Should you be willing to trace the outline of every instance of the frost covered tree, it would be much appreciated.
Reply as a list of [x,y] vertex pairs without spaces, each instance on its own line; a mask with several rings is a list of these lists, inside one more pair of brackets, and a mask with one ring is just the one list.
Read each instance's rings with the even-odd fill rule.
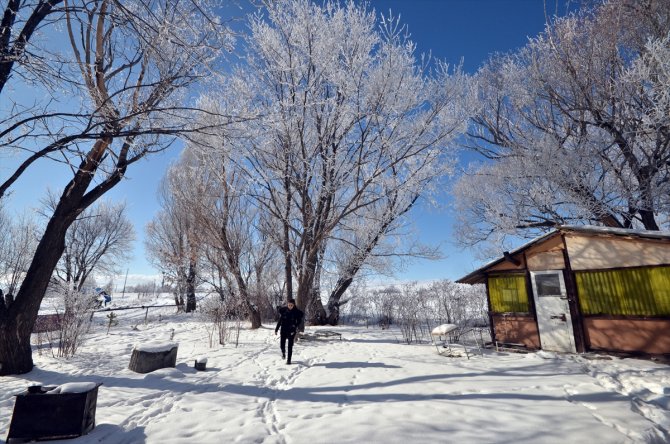
[[354,220],[347,221],[346,226],[339,228],[333,236],[338,242],[331,248],[328,260],[333,264],[331,273],[335,282],[331,284],[325,309],[320,302],[320,298],[315,298],[315,316],[324,316],[327,324],[338,325],[341,307],[350,301],[353,294],[345,297],[355,279],[365,270],[381,275],[392,274],[395,262],[409,258],[438,259],[440,255],[437,249],[420,244],[408,236],[401,234],[407,231],[411,232],[411,227],[404,216],[410,211],[420,196],[419,192],[415,194],[414,198],[403,200],[391,193],[369,208],[364,217]]
[[222,153],[218,156],[204,155],[197,150],[186,149],[179,162],[169,173],[182,185],[172,190],[175,197],[192,217],[198,232],[201,262],[208,264],[226,284],[227,303],[245,312],[251,323],[251,328],[260,328],[262,295],[269,293],[267,272],[275,272],[270,263],[276,258],[276,249],[269,239],[264,228],[261,212],[255,206],[246,192],[242,172],[234,168],[229,158]]
[[320,276],[328,265],[329,250],[339,242],[337,231],[356,226],[362,243],[352,253],[357,259],[344,268],[331,307],[338,307],[340,295],[376,246],[421,195],[430,192],[430,183],[450,170],[448,144],[462,124],[459,101],[465,93],[463,76],[440,63],[422,64],[415,55],[415,48],[396,19],[378,20],[374,12],[353,2],[342,4],[334,2],[316,3],[305,0],[284,0],[269,3],[265,16],[256,17],[251,21],[245,63],[222,85],[217,114],[249,116],[227,127],[224,135],[204,145],[235,155],[233,160],[244,173],[249,192],[262,212],[272,217],[272,235],[283,257],[285,294],[294,298],[301,309],[320,305]]
[[666,0],[610,0],[555,21],[547,26],[544,32],[515,53],[495,56],[478,73],[479,110],[470,127],[470,145],[489,160],[467,170],[456,189],[461,240],[468,244],[507,235],[535,236],[539,231],[558,224],[587,223],[654,230],[668,226],[670,209],[670,2]]
[[[55,16],[62,13],[61,5],[64,0],[40,0],[36,2],[26,2],[18,0],[8,0],[2,9],[2,20],[0,24],[0,95],[4,91],[5,87],[12,76],[18,77],[24,81],[31,82],[43,81],[53,85],[55,79],[60,77],[56,74],[64,61],[59,58],[48,60],[57,63],[45,63],[44,59],[40,60],[39,56],[47,49],[44,39],[39,39],[40,29],[49,26],[58,20]],[[11,125],[7,128],[2,128],[2,134],[12,130]],[[8,124],[10,120],[3,120],[3,126]],[[2,197],[4,190],[1,191],[0,197]],[[33,119],[28,118],[28,123]]]
[[22,2],[10,0],[6,4],[0,27],[0,150],[16,154],[6,176],[0,178],[0,197],[5,196],[20,177],[32,168],[38,159],[53,159],[54,169],[64,164],[71,177],[63,187],[53,212],[43,231],[22,284],[11,307],[0,310],[0,375],[29,372],[32,368],[30,333],[50,278],[63,252],[67,229],[83,211],[123,179],[129,166],[151,154],[169,146],[177,135],[197,130],[188,114],[188,87],[210,72],[209,67],[228,43],[226,30],[214,16],[210,3],[197,1],[172,2],[96,0],[83,2],[77,0]]
[[[0,289],[4,290],[5,295],[15,295],[29,266],[37,244],[38,237],[38,226],[26,213],[13,218],[0,204]],[[0,297],[0,306],[5,302]]]
[[95,270],[98,274],[112,274],[118,272],[117,265],[129,260],[132,243],[135,239],[135,234],[133,226],[127,216],[125,203],[114,204],[104,201],[88,208],[79,215],[69,228],[66,235],[64,251],[55,270],[55,276],[76,291],[81,291],[87,280]]
[[158,195],[160,210],[146,227],[146,233],[145,244],[148,257],[152,262],[163,274],[166,281],[172,285],[175,298],[175,304],[187,312],[195,311],[196,307],[195,293],[198,279],[198,268],[201,252],[201,239],[194,215],[186,202],[181,199],[179,189],[187,185],[178,174],[179,165],[175,164],[168,171],[161,183]]

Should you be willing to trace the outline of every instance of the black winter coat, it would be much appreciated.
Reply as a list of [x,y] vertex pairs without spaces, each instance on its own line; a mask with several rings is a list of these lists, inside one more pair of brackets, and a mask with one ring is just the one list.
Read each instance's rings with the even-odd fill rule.
[[296,307],[292,309],[288,309],[287,307],[283,307],[279,310],[280,318],[275,329],[276,333],[281,327],[281,334],[291,334],[295,333],[302,322],[303,317],[304,313]]

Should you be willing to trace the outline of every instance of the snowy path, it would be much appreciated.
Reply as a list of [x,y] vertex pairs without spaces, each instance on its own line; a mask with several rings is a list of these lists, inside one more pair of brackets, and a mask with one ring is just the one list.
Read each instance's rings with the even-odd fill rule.
[[[381,442],[540,443],[589,442],[598,443],[643,442],[659,443],[670,441],[670,367],[651,362],[619,359],[590,361],[578,356],[557,357],[543,352],[526,355],[489,353],[469,359],[441,357],[431,345],[406,345],[397,343],[393,332],[341,326],[342,340],[301,341],[295,345],[294,365],[287,366],[281,358],[277,339],[270,328],[242,332],[239,347],[208,348],[204,325],[184,317],[178,322],[151,323],[137,331],[120,327],[108,336],[102,331],[86,344],[78,356],[68,361],[35,355],[38,368],[26,376],[0,378],[0,439],[5,439],[13,405],[13,395],[30,383],[53,384],[74,381],[100,381],[96,427],[90,435],[70,442],[137,443],[326,443]],[[177,367],[141,376],[126,369],[134,342],[168,339],[171,333],[180,344]],[[208,372],[196,372],[192,367],[194,358],[208,355]]]

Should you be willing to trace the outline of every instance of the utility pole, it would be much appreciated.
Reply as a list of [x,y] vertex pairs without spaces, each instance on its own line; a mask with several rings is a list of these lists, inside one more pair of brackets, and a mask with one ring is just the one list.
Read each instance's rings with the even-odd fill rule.
[[127,271],[125,277],[124,284],[122,292],[122,298],[124,298],[128,274],[129,269],[127,267]]

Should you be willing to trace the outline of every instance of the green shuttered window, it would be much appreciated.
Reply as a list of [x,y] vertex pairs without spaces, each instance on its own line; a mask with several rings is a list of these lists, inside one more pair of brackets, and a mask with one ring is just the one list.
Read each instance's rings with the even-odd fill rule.
[[589,272],[576,272],[576,278],[581,309],[583,314],[596,314],[646,316],[657,316],[670,315],[670,267],[650,267]]
[[530,311],[526,283],[525,275],[500,275],[496,276],[490,276],[488,280],[489,292],[491,303],[491,308],[494,313],[519,312],[525,313]]

